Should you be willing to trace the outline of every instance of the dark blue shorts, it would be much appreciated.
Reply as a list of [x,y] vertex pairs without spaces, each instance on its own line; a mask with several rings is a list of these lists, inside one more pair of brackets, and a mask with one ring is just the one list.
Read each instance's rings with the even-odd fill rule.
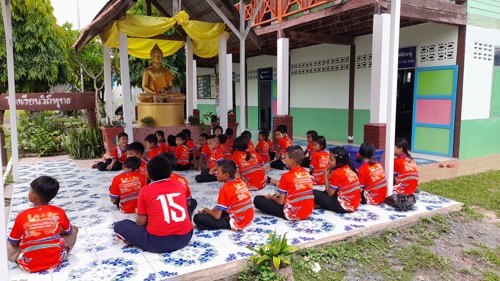
[[145,226],[137,226],[134,221],[126,219],[116,223],[114,227],[115,234],[119,236],[124,240],[133,245],[145,251],[157,253],[164,253],[178,250],[188,245],[193,233],[192,229],[189,233],[182,235],[157,236],[148,233]]

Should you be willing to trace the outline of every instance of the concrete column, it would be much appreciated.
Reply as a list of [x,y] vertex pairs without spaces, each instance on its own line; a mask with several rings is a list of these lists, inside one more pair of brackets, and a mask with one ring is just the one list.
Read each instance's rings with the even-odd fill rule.
[[227,62],[226,60],[227,66],[227,71],[228,75],[227,84],[227,110],[226,112],[233,109],[233,77],[232,72],[233,74],[232,67],[232,54],[227,54]]
[[220,126],[226,129],[228,125],[227,111],[228,111],[227,97],[228,93],[228,83],[227,79],[231,77],[231,75],[228,71],[228,63],[226,35],[225,36],[225,32],[219,39],[219,98],[218,96],[219,104],[219,110],[218,114],[220,123]]
[[123,114],[125,125],[125,131],[128,135],[129,140],[132,141],[134,140],[133,135],[132,121],[133,119],[132,108],[131,95],[130,76],[128,58],[128,42],[127,35],[119,32],[120,62],[120,67],[121,79],[123,95]]
[[103,44],[103,51],[104,73],[104,84],[105,82],[104,90],[105,112],[110,121],[114,119],[113,105],[112,82],[112,76],[110,52],[110,48]]
[[192,60],[193,64],[192,67],[193,71],[192,74],[192,78],[190,82],[187,83],[191,83],[194,90],[194,93],[191,98],[192,98],[193,114],[194,116],[194,110],[197,109],[197,64],[196,60]]
[[195,71],[193,68],[193,47],[192,40],[187,36],[185,48],[186,52],[186,118],[193,114],[193,96],[196,96],[196,88],[192,82],[193,77],[196,82],[196,77],[192,75]]
[[277,115],[288,115],[289,103],[289,38],[279,38],[277,44]]

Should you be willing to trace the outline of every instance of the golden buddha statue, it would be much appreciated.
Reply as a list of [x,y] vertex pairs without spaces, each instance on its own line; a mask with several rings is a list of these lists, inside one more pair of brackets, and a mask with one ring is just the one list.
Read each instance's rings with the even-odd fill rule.
[[142,102],[155,102],[153,101],[162,102],[185,102],[186,96],[180,93],[172,93],[172,82],[174,78],[169,70],[161,65],[163,57],[163,52],[156,43],[151,52],[152,65],[143,70],[142,88],[146,92],[138,95],[138,99]]

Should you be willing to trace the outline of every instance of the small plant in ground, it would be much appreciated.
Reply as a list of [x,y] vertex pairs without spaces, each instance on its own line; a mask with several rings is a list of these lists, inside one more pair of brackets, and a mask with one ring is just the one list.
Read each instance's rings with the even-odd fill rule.
[[273,233],[269,233],[269,244],[265,244],[258,249],[248,246],[247,248],[257,253],[253,255],[250,258],[251,261],[255,261],[258,265],[264,261],[271,261],[275,268],[278,269],[284,266],[290,265],[290,260],[291,254],[300,248],[297,246],[292,246],[287,244],[286,233],[282,236],[277,236],[276,231]]

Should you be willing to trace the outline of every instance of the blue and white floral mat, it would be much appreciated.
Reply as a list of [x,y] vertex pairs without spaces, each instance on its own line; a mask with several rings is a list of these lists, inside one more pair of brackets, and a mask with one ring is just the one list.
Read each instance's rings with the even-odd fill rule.
[[[120,213],[109,200],[108,191],[112,178],[120,172],[100,172],[94,169],[79,169],[73,160],[41,161],[34,165],[20,167],[20,182],[15,184],[7,233],[8,235],[18,213],[30,207],[27,195],[30,181],[41,175],[51,175],[60,181],[61,188],[55,199],[50,203],[65,209],[72,223],[80,228],[76,244],[67,261],[54,270],[31,274],[21,271],[17,265],[10,263],[9,280],[160,280],[224,264],[249,257],[252,253],[245,246],[254,246],[264,243],[268,240],[268,233],[276,230],[280,235],[286,232],[290,243],[296,245],[360,229],[454,205],[460,203],[423,192],[418,195],[418,202],[414,211],[401,213],[386,205],[376,206],[362,205],[355,213],[342,215],[322,210],[315,210],[312,217],[304,221],[292,222],[266,215],[257,211],[253,223],[240,232],[233,232],[229,230],[205,231],[194,228],[194,234],[190,244],[181,250],[164,254],[149,253],[133,247],[128,247],[114,237],[112,228],[115,222],[125,219],[135,219],[135,215]],[[215,206],[220,186],[218,182],[201,184],[195,182],[196,171],[178,173],[188,179],[193,196],[198,202],[198,208]],[[274,186],[268,185],[264,189],[252,194],[257,195],[274,192]],[[277,179],[284,171],[273,170],[269,175]]]

